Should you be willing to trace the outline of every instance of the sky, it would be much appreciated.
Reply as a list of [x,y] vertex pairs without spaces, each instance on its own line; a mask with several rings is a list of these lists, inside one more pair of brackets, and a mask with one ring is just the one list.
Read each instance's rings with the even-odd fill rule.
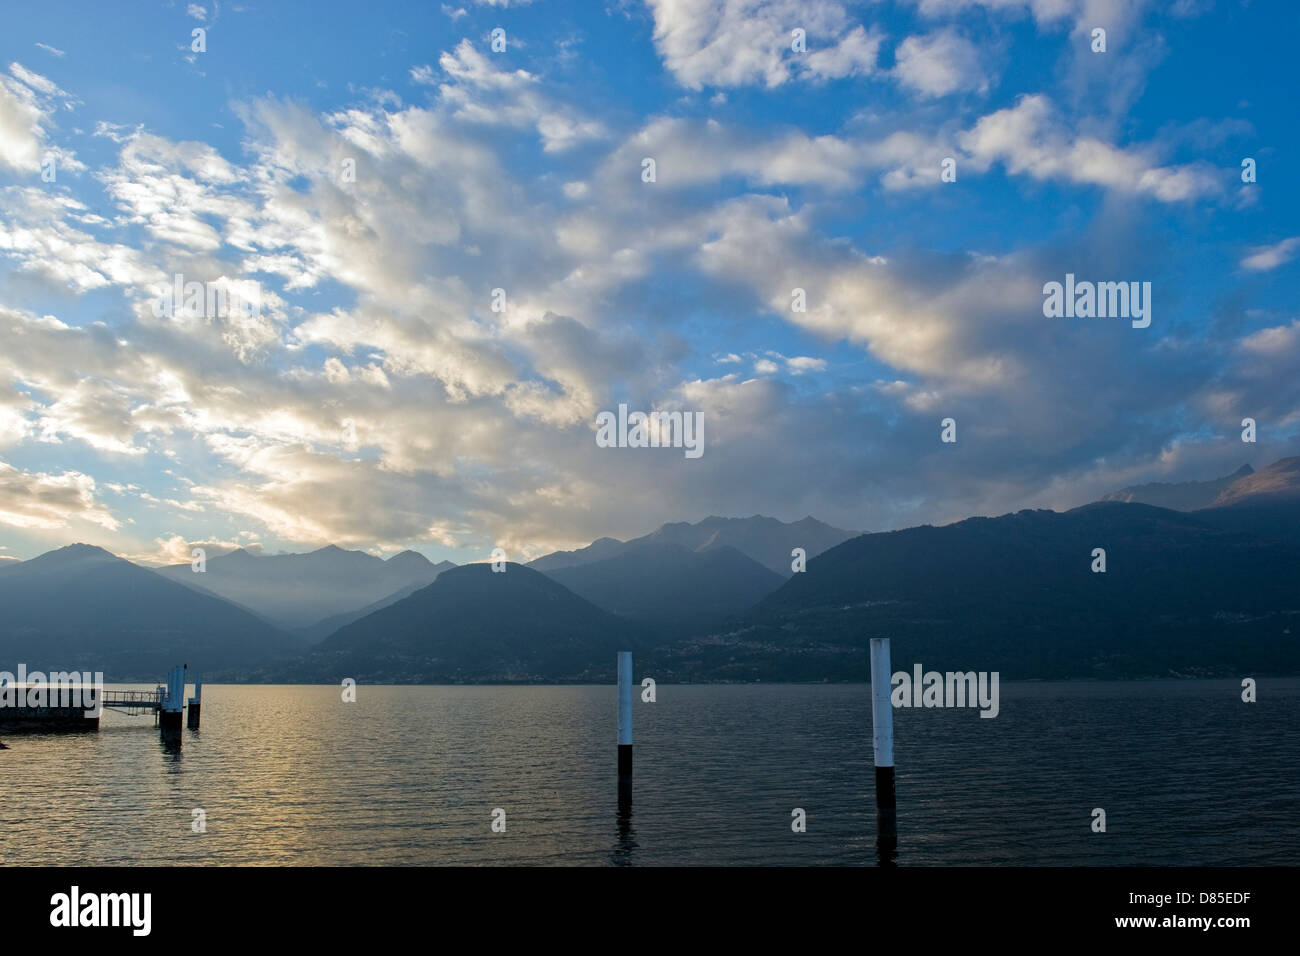
[[[330,543],[386,556],[408,548],[464,564],[502,547],[513,561],[711,515],[813,517],[853,531],[883,530],[1032,508],[1071,508],[1133,482],[1211,478],[1296,453],[1300,431],[1300,199],[1297,192],[1299,6],[1279,0],[662,0],[241,3],[9,4],[0,36],[0,560],[25,559],[78,540],[150,564],[189,561],[192,548],[304,552]],[[704,451],[598,445],[597,415],[627,409],[699,414]],[[1044,315],[1044,286],[1077,280],[1150,284],[1150,320]],[[175,302],[176,276],[205,295]],[[1245,417],[1257,421],[1257,442],[1241,441]]]

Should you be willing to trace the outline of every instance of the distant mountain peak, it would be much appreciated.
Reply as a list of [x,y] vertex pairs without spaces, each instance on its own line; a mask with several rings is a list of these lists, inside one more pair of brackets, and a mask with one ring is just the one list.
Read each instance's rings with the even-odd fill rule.
[[77,542],[49,553],[82,554],[99,554],[109,556],[114,556],[105,549],[101,547],[85,543]]
[[38,564],[50,566],[60,565],[90,560],[115,561],[125,560],[100,547],[84,543],[75,543],[64,547],[49,551],[24,563],[34,566]]
[[1178,482],[1154,482],[1131,486],[1107,494],[1099,500],[1106,502],[1140,503],[1182,511],[1190,511],[1211,506],[1232,485],[1256,473],[1249,464],[1244,464],[1232,474],[1211,480]]
[[409,549],[407,549],[387,559],[386,563],[390,565],[430,565],[432,564],[427,557],[419,552]]
[[1213,503],[1215,507],[1229,506],[1257,496],[1287,496],[1300,494],[1300,457],[1294,456],[1281,459],[1260,470],[1242,474],[1219,494]]
[[388,681],[533,680],[584,680],[612,678],[616,649],[634,647],[642,635],[639,629],[590,603],[544,575],[516,563],[507,563],[504,573],[496,573],[490,563],[472,563],[448,571],[431,584],[338,629],[325,639],[302,665],[319,673],[361,673]]
[[418,552],[407,550],[387,560],[361,550],[347,550],[333,543],[307,553],[283,553],[270,556],[254,556],[242,551],[208,562],[206,575],[194,575],[188,563],[158,569],[162,575],[190,587],[211,592],[250,610],[282,628],[296,630],[313,627],[321,621],[364,609],[412,586],[429,584],[446,567],[436,567]]
[[[0,658],[75,660],[79,666],[101,670],[117,679],[136,677],[157,678],[168,666],[187,661],[208,667],[237,665],[292,649],[293,641],[252,614],[198,588],[188,587],[95,546],[81,543],[55,550],[6,570],[0,578]],[[191,578],[203,576],[187,571]]]
[[808,516],[798,522],[786,523],[770,516],[728,517],[711,515],[697,522],[668,522],[646,535],[624,542],[602,537],[588,547],[568,552],[554,552],[529,563],[528,567],[547,572],[603,560],[646,542],[674,542],[692,551],[700,552],[728,546],[783,577],[789,576],[792,548],[802,547],[810,558],[857,534],[830,526]]

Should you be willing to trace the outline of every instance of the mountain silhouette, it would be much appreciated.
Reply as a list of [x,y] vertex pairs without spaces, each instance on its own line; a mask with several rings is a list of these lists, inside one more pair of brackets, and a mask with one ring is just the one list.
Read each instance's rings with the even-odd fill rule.
[[259,615],[277,627],[321,635],[321,621],[369,606],[397,593],[430,583],[444,570],[455,565],[448,561],[435,565],[418,552],[405,551],[387,560],[359,551],[345,550],[332,545],[304,554],[256,555],[242,549],[206,560],[206,571],[197,574],[189,563],[157,569],[159,573],[175,582],[219,596]]
[[600,609],[539,572],[517,564],[507,564],[504,571],[494,572],[490,564],[473,564],[447,570],[431,584],[336,631],[311,651],[300,664],[286,670],[294,679],[336,681],[349,677],[359,681],[412,683],[429,682],[494,681],[504,682],[612,680],[617,652],[642,645],[646,635],[632,624]]
[[1173,510],[1188,511],[1211,506],[1227,488],[1242,479],[1255,473],[1249,464],[1245,464],[1233,474],[1209,481],[1190,481],[1178,483],[1168,483],[1158,482],[1128,487],[1106,495],[1100,500],[1147,504]]
[[11,672],[20,661],[37,670],[99,670],[110,680],[160,680],[171,666],[187,662],[192,670],[210,672],[219,668],[240,668],[265,658],[299,650],[298,642],[255,616],[220,599],[194,591],[92,545],[74,544],[17,564],[0,567],[0,659]]
[[548,576],[598,607],[672,636],[711,629],[729,616],[746,609],[783,584],[784,578],[728,545],[695,551],[675,542],[651,541],[628,547],[612,558],[548,571]]
[[649,534],[624,542],[602,537],[586,548],[568,552],[555,552],[529,563],[529,567],[547,572],[606,559],[647,544],[675,544],[693,551],[705,551],[716,548],[731,547],[782,577],[789,577],[792,572],[792,550],[801,547],[810,558],[853,536],[853,532],[835,528],[809,516],[795,522],[786,523],[773,518],[758,515],[745,518],[727,518],[712,516],[695,523],[682,522],[665,524]]
[[528,567],[534,570],[546,572],[607,559],[623,552],[627,546],[625,542],[609,537],[601,537],[586,547],[572,551],[556,551],[527,563]]
[[[826,552],[722,633],[655,652],[665,672],[679,679],[868,679],[870,637],[892,637],[896,668],[918,661],[938,669],[999,671],[1008,679],[1043,679],[1276,674],[1300,672],[1300,651],[1291,632],[1300,633],[1300,548],[1296,544],[1218,529],[1191,515],[1145,505],[1103,502],[1065,512],[1033,511],[857,537]],[[1091,571],[1094,548],[1106,549],[1106,572]]]
[[1283,540],[1300,541],[1300,457],[1289,456],[1232,483],[1219,494],[1211,507],[1193,512],[1198,519],[1219,528]]
[[[997,670],[1008,680],[1300,674],[1300,587],[1300,458],[1286,458],[1256,472],[1243,469],[1206,507],[1182,512],[1134,502],[1103,501],[1066,512],[1031,511],[852,537],[816,554],[819,541],[844,533],[809,519],[788,525],[764,517],[671,524],[629,543],[601,538],[586,550],[550,555],[534,564],[562,563],[544,573],[522,565],[434,565],[413,551],[385,560],[332,547],[307,554],[264,557],[239,551],[210,560],[203,575],[188,566],[151,572],[89,545],[75,545],[0,568],[0,656],[35,667],[103,670],[112,677],[154,680],[179,661],[229,679],[421,682],[603,681],[613,676],[613,651],[633,648],[661,680],[866,680],[870,637],[893,637],[897,665],[914,662],[947,670]],[[315,621],[291,635],[204,588],[215,583],[257,607]],[[811,554],[805,572],[784,576],[729,542],[738,540],[775,563],[797,538]],[[1105,573],[1092,571],[1097,548],[1105,549]],[[397,583],[361,604],[349,603]],[[304,651],[304,635],[320,641]]]

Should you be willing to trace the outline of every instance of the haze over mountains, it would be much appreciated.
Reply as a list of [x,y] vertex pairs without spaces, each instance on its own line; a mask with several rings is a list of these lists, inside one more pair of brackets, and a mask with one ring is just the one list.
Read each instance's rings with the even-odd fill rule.
[[[1247,468],[1217,481],[1132,487],[1070,512],[1032,511],[856,537],[810,518],[788,524],[759,516],[675,524],[624,543],[611,538],[495,572],[487,563],[448,568],[409,552],[389,560],[329,547],[309,554],[262,557],[239,552],[209,560],[202,576],[186,565],[149,571],[90,546],[73,546],[0,569],[0,660],[71,669],[93,665],[114,678],[155,679],[177,661],[232,679],[380,682],[573,681],[612,679],[614,649],[635,649],[642,669],[662,680],[864,680],[868,674],[867,641],[880,634],[894,638],[896,658],[940,669],[998,670],[1006,679],[1300,674],[1300,458],[1287,458],[1255,472]],[[789,551],[798,546],[810,555],[806,572],[791,575]],[[1106,550],[1106,572],[1091,571],[1094,548]],[[1139,502],[1141,496],[1188,506],[1176,511]]]
[[157,572],[178,583],[212,593],[256,613],[282,629],[299,630],[336,616],[344,615],[432,582],[441,572],[456,565],[445,561],[436,565],[417,552],[407,550],[387,560],[359,551],[347,551],[332,545],[306,554],[258,555],[242,549],[208,559],[204,573],[196,573],[190,563],[160,568]]
[[712,516],[693,524],[682,522],[665,524],[650,534],[624,542],[602,537],[586,548],[568,552],[554,552],[527,564],[533,569],[546,572],[607,559],[647,545],[676,545],[691,551],[703,552],[718,548],[731,547],[784,578],[791,575],[791,550],[802,547],[809,558],[852,537],[856,533],[832,527],[811,517],[788,523],[770,517],[728,518]]
[[312,650],[303,661],[284,669],[298,679],[337,681],[337,675],[360,675],[375,682],[554,681],[587,681],[610,678],[616,651],[644,643],[635,626],[592,605],[540,573],[516,563],[494,573],[490,564],[471,564],[446,571],[436,581],[400,601],[341,628]]
[[1253,475],[1254,471],[1248,463],[1232,474],[1218,479],[1174,483],[1159,482],[1129,487],[1104,495],[1102,501],[1116,501],[1128,503],[1140,503],[1182,511],[1188,511],[1213,506],[1221,494],[1231,485],[1241,479]]
[[679,544],[660,541],[643,542],[606,559],[547,571],[546,575],[602,609],[659,632],[693,634],[717,626],[729,616],[748,608],[782,585],[784,578],[729,545],[694,551]]
[[111,677],[156,680],[170,667],[182,662],[203,670],[245,667],[249,662],[301,650],[296,640],[253,615],[221,599],[190,589],[93,546],[76,544],[0,569],[0,668],[13,672],[20,661],[33,670],[102,670]]

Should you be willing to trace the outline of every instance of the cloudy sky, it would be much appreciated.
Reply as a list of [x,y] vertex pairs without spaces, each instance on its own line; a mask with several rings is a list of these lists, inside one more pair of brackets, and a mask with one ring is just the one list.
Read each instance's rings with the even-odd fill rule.
[[[1035,507],[1068,508],[1135,481],[1207,478],[1295,453],[1300,425],[1300,202],[1297,198],[1296,6],[1255,0],[652,0],[206,3],[9,4],[0,49],[0,557],[21,559],[78,540],[142,561],[187,560],[192,544],[299,551],[331,543],[386,554],[411,546],[436,559],[481,560],[495,545],[520,558],[714,514],[819,518],[849,529],[876,530]],[[703,412],[705,451],[597,447],[595,417],[618,407]],[[1152,323],[1043,316],[1044,282],[1077,279],[1152,283]],[[157,308],[176,275],[257,303],[216,315]],[[1242,444],[1240,421],[1258,420],[1259,443]],[[939,441],[946,417],[957,420],[957,443]]]

